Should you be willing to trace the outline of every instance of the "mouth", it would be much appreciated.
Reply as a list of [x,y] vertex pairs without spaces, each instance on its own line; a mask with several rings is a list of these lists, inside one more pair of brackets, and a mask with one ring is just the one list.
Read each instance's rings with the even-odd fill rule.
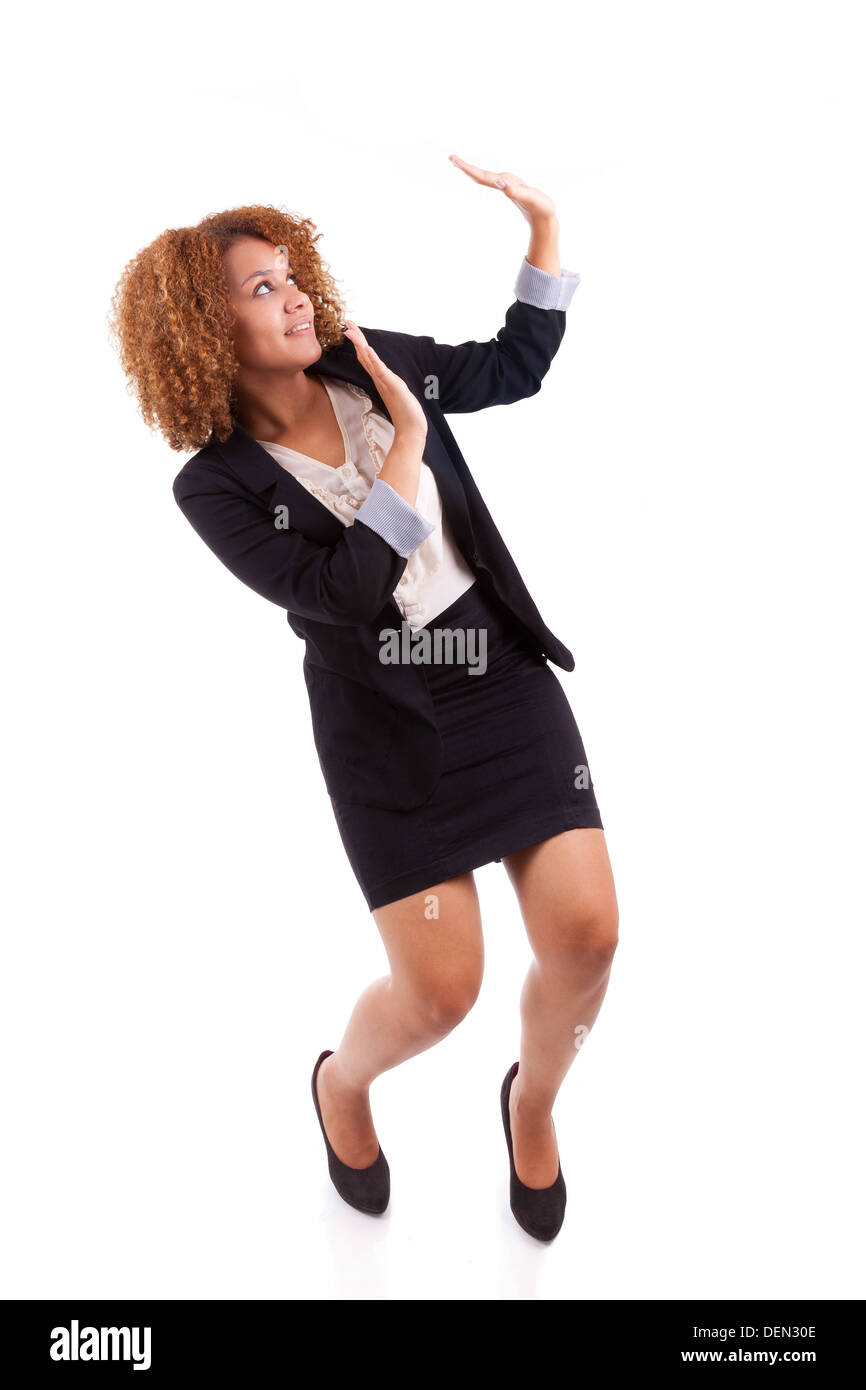
[[312,324],[310,320],[303,320],[297,324],[294,328],[286,332],[285,336],[300,336],[312,331]]

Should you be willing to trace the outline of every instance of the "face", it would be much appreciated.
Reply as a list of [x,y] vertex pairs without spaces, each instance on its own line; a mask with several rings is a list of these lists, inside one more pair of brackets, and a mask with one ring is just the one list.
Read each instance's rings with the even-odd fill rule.
[[[224,264],[236,317],[234,329],[234,349],[241,367],[254,370],[289,369],[301,370],[319,358],[322,350],[316,336],[312,304],[308,296],[299,289],[286,256],[286,251],[258,238],[246,237],[233,243],[224,256]],[[310,326],[297,332],[291,330],[305,322]]]

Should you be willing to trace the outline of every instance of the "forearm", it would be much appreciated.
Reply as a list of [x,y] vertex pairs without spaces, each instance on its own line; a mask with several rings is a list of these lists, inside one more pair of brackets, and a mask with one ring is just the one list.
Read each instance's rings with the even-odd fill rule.
[[557,276],[561,274],[561,266],[559,248],[559,223],[555,215],[547,218],[534,220],[531,226],[530,245],[525,257],[529,263],[539,269]]
[[369,621],[384,608],[404,571],[408,554],[432,528],[383,486],[386,504],[368,498],[354,519],[368,524],[343,527],[335,545],[320,545],[290,527],[278,526],[271,509],[226,485],[225,479],[209,470],[192,468],[187,464],[174,481],[174,496],[182,512],[204,542],[230,572],[258,594],[294,614],[341,626]]
[[378,475],[381,480],[388,483],[409,505],[414,506],[417,498],[420,479],[420,469],[426,437],[410,435],[406,437],[396,436]]

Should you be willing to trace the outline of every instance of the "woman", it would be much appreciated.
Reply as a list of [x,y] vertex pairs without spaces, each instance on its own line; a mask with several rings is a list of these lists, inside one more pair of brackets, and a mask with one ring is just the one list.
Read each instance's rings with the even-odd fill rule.
[[391,972],[361,994],[337,1049],[322,1051],[312,1073],[312,1092],[332,1180],[342,1198],[360,1210],[379,1214],[388,1204],[391,1175],[372,1120],[369,1093],[374,1078],[446,1037],[478,998],[483,968],[482,930],[473,868],[502,861],[517,895],[534,956],[521,994],[521,1052],[501,1083],[500,1104],[509,1160],[511,1209],[524,1231],[549,1241],[561,1227],[567,1198],[551,1111],[561,1084],[600,1010],[617,942],[618,910],[602,823],[579,730],[548,658],[571,671],[574,657],[542,621],[444,418],[536,393],[564,334],[565,311],[580,277],[559,267],[557,214],[550,198],[512,174],[493,174],[450,156],[476,183],[501,190],[530,223],[530,242],[503,327],[490,343],[439,344],[433,338],[359,327],[350,320],[315,246],[314,225],[268,207],[242,208],[208,217],[195,227],[167,231],[128,265],[115,293],[112,327],[147,423],[159,427],[173,449],[198,450],[174,480],[175,499],[199,535],[236,577],[279,606],[306,646],[304,665],[316,747],[343,845],[388,953]]

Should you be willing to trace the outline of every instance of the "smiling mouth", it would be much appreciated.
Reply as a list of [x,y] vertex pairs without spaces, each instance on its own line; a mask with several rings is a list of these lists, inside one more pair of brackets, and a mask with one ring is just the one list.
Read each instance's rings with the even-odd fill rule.
[[311,331],[311,325],[310,321],[304,321],[297,325],[291,330],[287,331],[286,336],[291,336],[300,335],[305,333]]

